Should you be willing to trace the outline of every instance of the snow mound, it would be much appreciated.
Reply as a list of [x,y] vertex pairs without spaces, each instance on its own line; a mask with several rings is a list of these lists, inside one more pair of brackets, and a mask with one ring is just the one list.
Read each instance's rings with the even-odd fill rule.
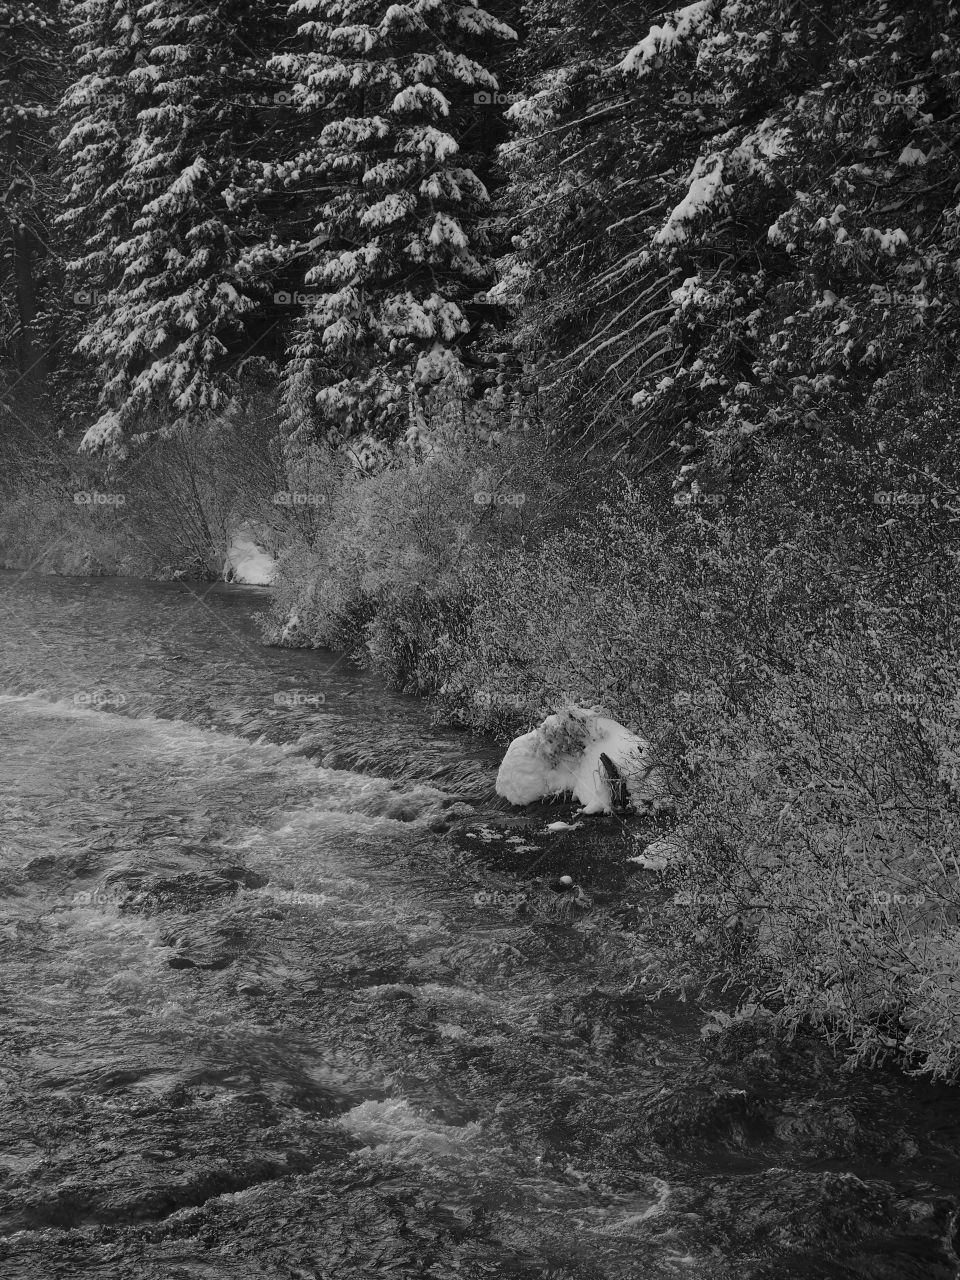
[[567,708],[546,718],[538,727],[514,739],[507,750],[496,779],[496,792],[513,804],[521,805],[564,792],[572,792],[587,814],[611,813],[618,804],[647,805],[669,800],[669,793],[661,770],[656,767],[649,744],[616,721],[603,715],[599,709]]
[[232,535],[226,555],[223,573],[225,579],[249,585],[271,585],[276,569],[276,563],[273,557],[256,542],[248,527],[243,525]]
[[676,835],[671,835],[648,844],[642,853],[627,859],[627,861],[637,864],[643,869],[657,871],[663,870],[684,860],[684,847],[680,838]]

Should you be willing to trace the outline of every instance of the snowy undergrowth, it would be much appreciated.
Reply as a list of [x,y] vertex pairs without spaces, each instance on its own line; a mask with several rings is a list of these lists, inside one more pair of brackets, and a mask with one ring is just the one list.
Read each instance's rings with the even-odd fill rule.
[[130,443],[125,456],[99,458],[78,451],[78,440],[58,437],[48,422],[8,440],[0,510],[0,564],[9,568],[32,568],[39,572],[100,575],[220,577],[230,544],[245,533],[271,554],[293,539],[291,512],[273,500],[285,488],[283,467],[272,435],[276,423],[269,401],[252,398],[236,423],[214,420],[192,434]]
[[302,459],[305,521],[280,561],[266,636],[274,643],[323,646],[345,651],[399,689],[424,694],[436,693],[441,679],[441,654],[450,634],[462,631],[470,605],[464,583],[482,577],[507,549],[534,545],[557,528],[566,510],[587,499],[568,489],[562,504],[556,499],[562,484],[560,465],[533,432],[495,440],[467,439],[455,433],[439,446],[399,451],[380,460],[372,474],[335,457],[308,454]]
[[[873,497],[907,488],[890,457],[858,455],[824,488],[824,468],[803,457],[783,457],[716,503],[678,502],[655,486],[625,491],[593,509],[562,501],[528,446],[514,445],[515,454],[449,449],[366,478],[349,473],[330,481],[329,502],[311,532],[281,562],[272,638],[344,648],[399,687],[433,696],[440,718],[509,739],[568,706],[597,706],[649,743],[677,800],[679,850],[669,872],[677,891],[669,931],[684,973],[694,953],[703,972],[741,983],[791,1024],[813,1022],[862,1061],[893,1055],[922,1071],[951,1077],[960,1071],[960,965],[955,946],[959,871],[953,853],[960,820],[960,703],[955,686],[957,609],[951,583],[956,497],[930,474],[923,503],[892,505]],[[478,507],[472,493],[492,484],[485,455],[514,470],[502,490],[528,493],[521,507]]]
[[479,729],[512,735],[565,705],[603,705],[615,719],[650,740],[678,795],[680,865],[671,872],[677,892],[669,931],[680,959],[695,953],[704,972],[746,984],[790,1025],[812,1021],[861,1061],[894,1056],[925,1072],[953,1077],[960,1069],[960,962],[955,943],[960,901],[955,847],[960,818],[960,697],[956,684],[957,604],[950,583],[951,501],[897,514],[872,501],[872,485],[890,492],[890,478],[859,480],[859,493],[790,493],[796,461],[705,515],[639,490],[531,550],[513,547],[469,579],[472,611],[438,640],[439,702],[445,716]]

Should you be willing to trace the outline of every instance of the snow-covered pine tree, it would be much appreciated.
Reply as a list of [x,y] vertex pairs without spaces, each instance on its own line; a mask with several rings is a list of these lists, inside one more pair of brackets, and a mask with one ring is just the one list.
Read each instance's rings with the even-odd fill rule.
[[252,324],[287,253],[262,208],[271,201],[270,162],[284,97],[264,71],[286,28],[285,5],[231,0],[217,5],[187,0],[78,0],[72,5],[79,76],[65,98],[73,120],[62,145],[75,170],[66,220],[79,249],[71,266],[72,290],[87,310],[79,350],[104,375],[100,417],[84,436],[87,448],[122,449],[126,433],[146,431],[154,423],[168,431],[233,411],[239,366],[256,348]]
[[502,150],[516,224],[515,251],[500,263],[501,289],[519,309],[518,338],[543,388],[548,419],[638,456],[644,465],[662,456],[686,480],[706,461],[722,471],[762,441],[820,435],[829,420],[843,438],[861,410],[879,421],[894,400],[953,377],[960,319],[955,187],[959,174],[949,124],[959,106],[957,5],[946,0],[919,9],[907,0],[874,0],[826,9],[771,0],[696,0],[679,8],[530,0],[523,98],[508,110],[516,135]]
[[285,420],[290,436],[342,439],[368,434],[378,439],[394,439],[409,426],[412,405],[422,390],[461,373],[460,345],[471,326],[467,316],[472,299],[491,282],[485,220],[489,197],[471,162],[498,86],[484,59],[516,34],[508,25],[475,4],[452,0],[413,0],[403,5],[375,0],[298,0],[290,12],[299,18],[304,50],[274,59],[276,71],[293,82],[295,103],[306,112],[322,105],[330,119],[314,143],[285,166],[285,177],[320,191],[322,202],[308,249],[304,286],[311,297],[297,329],[282,390]]
[[[955,195],[960,173],[951,125],[960,107],[958,6],[944,0],[919,8],[906,0],[880,0],[822,8],[762,0],[698,0],[638,28],[638,40],[617,64],[623,85],[640,103],[658,102],[673,154],[665,157],[652,136],[645,143],[668,200],[665,214],[637,221],[643,265],[661,277],[678,276],[671,294],[674,367],[671,378],[646,377],[634,389],[634,405],[648,420],[679,423],[685,435],[681,482],[703,471],[741,472],[762,447],[768,458],[782,447],[804,452],[803,470],[833,472],[841,456],[861,468],[869,451],[933,456],[949,443],[943,435],[944,405],[957,391],[960,291],[956,260],[960,224]],[[920,401],[929,396],[941,406],[921,428]],[[936,417],[939,440],[915,446]]]
[[[645,458],[662,450],[665,427],[647,433],[630,400],[643,373],[665,374],[674,358],[665,326],[671,276],[653,271],[641,261],[644,226],[666,212],[668,193],[659,175],[676,162],[676,138],[655,95],[636,95],[615,68],[623,52],[623,33],[642,21],[632,0],[615,0],[600,7],[588,0],[527,0],[525,42],[507,87],[511,104],[505,110],[513,135],[500,149],[498,160],[509,181],[503,200],[513,231],[513,245],[497,264],[500,280],[494,291],[517,313],[516,342],[542,417],[554,429],[559,446],[572,445],[578,453],[607,441],[614,449],[631,447]],[[655,6],[639,6],[654,17]]]

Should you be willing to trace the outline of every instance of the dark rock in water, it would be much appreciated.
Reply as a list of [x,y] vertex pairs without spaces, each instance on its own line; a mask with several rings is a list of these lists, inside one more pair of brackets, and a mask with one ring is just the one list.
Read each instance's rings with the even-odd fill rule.
[[168,959],[168,967],[175,969],[184,969],[191,968],[216,971],[229,967],[234,961],[234,957],[224,956],[218,956],[208,959],[193,959],[187,956],[180,955]]
[[[711,1237],[718,1233],[742,1256],[775,1248],[778,1256],[775,1268],[763,1263],[741,1269],[740,1274],[758,1280],[776,1277],[868,1277],[872,1280],[956,1280],[956,1258],[948,1237],[957,1206],[948,1197],[919,1201],[899,1194],[887,1182],[863,1179],[849,1172],[806,1172],[775,1167],[734,1180],[714,1181],[694,1194],[686,1190],[669,1209],[701,1216]],[[823,1272],[823,1241],[832,1240],[836,1268]]]
[[270,882],[268,877],[242,867],[232,866],[217,868],[217,874],[226,879],[234,882],[248,889],[256,889],[264,887]]
[[56,872],[58,865],[58,859],[51,855],[45,855],[33,859],[27,863],[24,869],[24,873],[28,881],[41,882],[49,878]]
[[269,878],[246,868],[230,866],[185,872],[175,876],[158,876],[139,870],[122,871],[109,876],[105,885],[105,891],[116,900],[121,908],[147,914],[159,911],[174,910],[194,912],[203,911],[217,900],[238,893],[241,888],[252,889],[262,888],[269,883]]

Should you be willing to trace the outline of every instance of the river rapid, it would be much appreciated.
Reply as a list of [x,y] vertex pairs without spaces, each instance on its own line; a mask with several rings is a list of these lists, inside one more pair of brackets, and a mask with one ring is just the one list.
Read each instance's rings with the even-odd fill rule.
[[[0,592],[0,1275],[25,1280],[80,1276],[117,1280],[347,1280],[514,1277],[536,1280],[842,1280],[956,1280],[960,1166],[959,1092],[886,1071],[849,1072],[814,1038],[781,1045],[761,1021],[712,1034],[705,1009],[657,991],[653,923],[673,908],[660,877],[624,862],[627,843],[604,819],[571,832],[547,833],[546,822],[573,812],[565,805],[510,812],[492,789],[502,745],[435,728],[425,703],[390,692],[331,652],[264,648],[255,616],[267,594],[223,585],[48,578],[2,572]],[[563,872],[583,886],[589,906],[555,890]]]

